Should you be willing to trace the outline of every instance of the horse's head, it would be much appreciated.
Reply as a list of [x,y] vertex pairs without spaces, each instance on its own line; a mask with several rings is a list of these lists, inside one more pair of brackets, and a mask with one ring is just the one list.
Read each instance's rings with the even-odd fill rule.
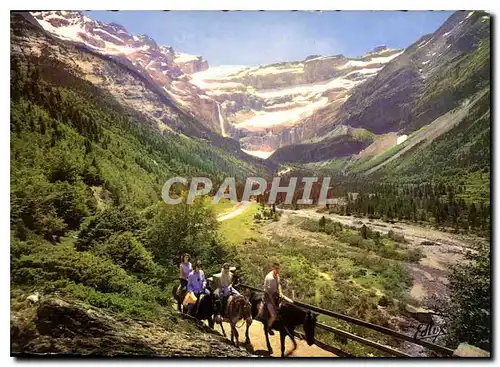
[[233,275],[233,284],[234,286],[238,286],[240,282],[240,277],[238,273],[236,272],[234,272]]
[[248,288],[243,288],[243,289],[242,293],[246,300],[250,300],[252,297],[252,291]]
[[308,345],[310,345],[314,344],[315,340],[315,333],[316,321],[317,315],[313,314],[309,311],[306,314],[304,321],[303,327],[305,334],[305,338]]

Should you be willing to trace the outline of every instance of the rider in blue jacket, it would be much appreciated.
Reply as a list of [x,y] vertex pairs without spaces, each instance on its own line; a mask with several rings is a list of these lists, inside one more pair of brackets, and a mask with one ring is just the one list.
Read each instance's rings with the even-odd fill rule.
[[[198,299],[196,303],[199,305],[204,295],[209,295],[210,293],[206,287],[207,283],[203,270],[201,270],[201,262],[197,261],[194,265],[193,271],[188,275],[188,287],[187,285],[188,292],[194,293]],[[189,312],[194,305],[189,303],[188,308]]]

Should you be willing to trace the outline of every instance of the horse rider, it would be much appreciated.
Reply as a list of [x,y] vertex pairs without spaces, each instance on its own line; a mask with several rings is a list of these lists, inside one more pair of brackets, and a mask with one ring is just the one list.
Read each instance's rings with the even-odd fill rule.
[[280,277],[279,278],[280,268],[280,264],[276,262],[272,265],[272,269],[266,276],[264,280],[264,303],[267,308],[268,312],[268,321],[267,319],[268,333],[271,335],[275,335],[271,327],[275,320],[276,320],[280,305],[283,300],[293,304],[293,301],[287,297],[283,295],[281,288]]
[[190,255],[186,252],[181,258],[179,279],[180,278],[181,289],[186,290],[187,290],[188,277],[192,270],[192,265],[190,261]]
[[219,276],[219,283],[218,287],[215,292],[216,296],[220,298],[222,306],[222,315],[226,307],[228,298],[231,296],[238,296],[241,294],[233,287],[234,275],[230,270],[230,266],[228,263],[224,263],[222,267],[221,272]]
[[[207,282],[203,271],[201,268],[202,266],[200,261],[196,261],[194,265],[193,269],[188,276],[188,281],[187,288],[188,292],[192,292],[197,298],[196,304],[199,306],[204,296],[210,294],[209,290],[206,288]],[[188,311],[190,312],[194,304],[188,304]]]
[[[179,266],[179,277],[180,283],[176,290],[176,294],[178,298],[183,297],[187,291],[188,276],[192,270],[192,265],[189,260],[190,260],[190,256],[187,252],[181,256],[181,262]],[[178,311],[181,311],[181,302],[178,302]]]

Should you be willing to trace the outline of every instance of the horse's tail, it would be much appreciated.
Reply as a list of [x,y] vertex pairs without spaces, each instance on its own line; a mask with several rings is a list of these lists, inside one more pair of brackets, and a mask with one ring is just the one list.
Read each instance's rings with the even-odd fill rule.
[[223,310],[222,309],[222,300],[219,298],[215,298],[214,303],[214,307],[213,312],[214,310],[214,315],[221,315]]
[[178,301],[178,286],[174,285],[172,288],[172,295],[174,299],[174,300]]
[[175,285],[172,288],[172,295],[175,300],[179,302],[182,302],[186,293],[188,293],[183,290],[182,284],[183,283]]

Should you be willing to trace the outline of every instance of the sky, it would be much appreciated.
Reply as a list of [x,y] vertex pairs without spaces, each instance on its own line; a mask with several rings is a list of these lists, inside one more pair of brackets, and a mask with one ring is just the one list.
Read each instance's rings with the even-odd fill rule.
[[386,45],[391,48],[405,48],[422,36],[435,30],[453,13],[444,11],[325,11],[319,12],[293,11],[232,11],[228,12],[216,11],[121,11],[117,12],[91,11],[85,13],[93,19],[121,24],[132,34],[147,34],[160,45],[173,46],[176,51],[204,56],[210,66],[233,65],[257,65],[302,60],[311,55],[331,55],[342,54],[348,57],[358,57],[380,45]]

